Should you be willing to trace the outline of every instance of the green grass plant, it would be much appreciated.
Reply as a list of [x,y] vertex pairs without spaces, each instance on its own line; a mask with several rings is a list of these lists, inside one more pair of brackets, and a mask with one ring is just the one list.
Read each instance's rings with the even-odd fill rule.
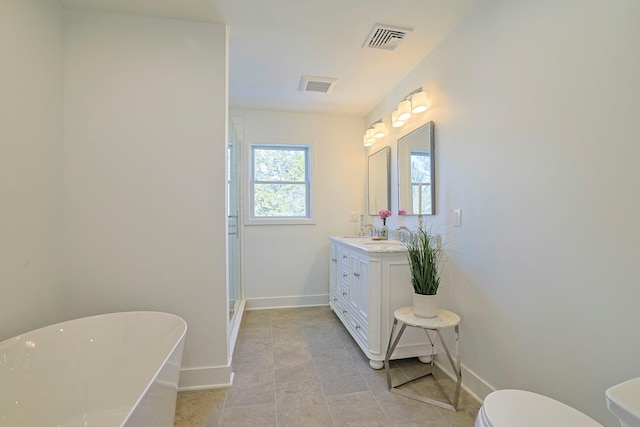
[[438,236],[429,234],[421,226],[416,233],[413,233],[410,239],[404,244],[407,250],[411,276],[411,282],[415,293],[423,295],[436,295],[440,282],[440,269],[442,261],[443,249]]

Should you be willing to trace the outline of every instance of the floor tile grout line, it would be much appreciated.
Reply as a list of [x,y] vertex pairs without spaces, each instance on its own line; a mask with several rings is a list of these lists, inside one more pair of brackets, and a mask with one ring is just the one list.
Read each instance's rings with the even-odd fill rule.
[[276,385],[275,368],[275,358],[274,345],[273,322],[273,312],[271,312],[269,318],[270,322],[270,326],[269,330],[270,334],[271,348],[270,352],[271,354],[271,358],[273,361],[271,369],[272,369],[273,381],[272,383],[274,400],[273,405],[274,405],[275,423],[276,427],[280,426],[279,425],[278,420],[277,389]]
[[326,394],[323,385],[322,387],[322,382],[315,363],[313,363],[313,354],[312,357],[312,365],[317,379],[319,384],[320,384],[320,389],[322,393],[326,407],[332,422],[333,426],[336,427],[336,422],[334,417],[330,409]]
[[[282,427],[287,423],[285,414],[278,411],[278,401],[277,382],[275,376],[275,328],[279,326],[279,322],[286,322],[295,324],[295,328],[303,330],[304,341],[310,357],[316,380],[319,384],[325,406],[329,412],[329,417],[333,426],[339,425],[329,406],[329,398],[322,383],[319,369],[327,363],[331,363],[331,357],[338,357],[337,353],[331,353],[336,350],[344,351],[348,358],[341,360],[352,365],[355,370],[354,377],[364,381],[366,389],[373,398],[383,417],[385,425],[389,426],[393,425],[392,414],[385,411],[385,402],[383,394],[377,395],[374,391],[375,382],[369,382],[364,378],[368,378],[369,372],[365,370],[365,360],[358,352],[362,350],[349,334],[343,334],[344,326],[340,323],[336,323],[331,311],[323,312],[315,310],[307,313],[311,316],[306,317],[304,310],[298,309],[293,314],[273,311],[267,316],[253,318],[252,326],[263,324],[269,321],[269,334],[272,382],[272,390],[274,398],[273,407],[276,427]],[[473,424],[471,417],[453,418],[438,411],[439,419],[442,423],[451,426],[466,425],[466,418]],[[225,393],[217,426],[230,425],[228,420],[226,425],[223,422],[225,411],[232,409],[227,407],[229,403],[229,395]],[[329,335],[331,340],[337,337],[338,341],[325,352],[318,340],[324,341]],[[405,375],[415,367],[410,364],[398,366],[398,372]],[[304,333],[312,330],[304,327],[320,325],[320,333]],[[326,357],[319,365],[316,359],[321,356]],[[283,332],[282,328],[278,328],[278,334]],[[312,352],[310,348],[314,348],[314,343],[317,348]],[[251,333],[249,341],[255,336]],[[251,372],[250,366],[246,372]],[[381,391],[376,386],[375,391]],[[238,342],[242,346],[242,339]],[[345,402],[346,408],[350,405]]]
[[[345,348],[344,342],[340,339],[341,346],[347,353],[351,362],[359,377],[364,383],[367,387],[367,390],[373,398],[376,404],[381,411],[385,418],[385,425],[389,425],[389,419],[387,415],[376,398],[371,388],[363,376],[361,371],[356,367],[357,360],[354,359],[354,355]],[[334,334],[339,338],[337,333],[334,327]],[[326,395],[323,390],[324,397],[326,401]],[[316,375],[317,373],[317,369],[314,364],[314,369],[316,369]],[[335,427],[335,419],[334,421],[334,427]],[[345,327],[341,325],[343,328]],[[333,421],[333,415],[332,418]]]
[[[321,392],[329,415],[333,426],[333,427],[337,426],[333,415],[330,409],[325,391],[319,374],[316,365],[313,361],[313,354],[310,353],[311,357],[312,364],[316,378],[320,387]],[[309,338],[305,336],[305,340],[309,346]]]

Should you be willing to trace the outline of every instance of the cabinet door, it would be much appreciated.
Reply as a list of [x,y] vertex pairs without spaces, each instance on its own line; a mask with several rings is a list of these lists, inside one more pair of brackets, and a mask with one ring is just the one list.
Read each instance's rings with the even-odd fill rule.
[[337,257],[337,246],[331,242],[330,246],[329,275],[330,283],[329,304],[336,313],[338,311],[337,304],[337,284],[339,271]]
[[348,320],[349,316],[348,306],[349,284],[349,276],[350,272],[349,259],[349,251],[338,244],[336,247],[337,270],[336,279],[336,288],[337,308],[339,308],[339,312],[337,314],[342,317],[345,322]]
[[368,326],[369,320],[369,311],[371,308],[370,298],[371,284],[369,276],[369,262],[365,259],[359,259],[359,274],[358,278],[361,284],[361,291],[359,295],[357,306],[358,313],[364,323]]
[[329,265],[330,273],[329,271],[330,283],[330,294],[335,293],[337,286],[338,263],[337,256],[337,248],[335,244],[330,244],[330,261]]
[[349,251],[342,247],[338,246],[337,251],[338,275],[337,279],[337,283],[338,297],[348,301],[349,281],[350,268],[349,261]]
[[369,295],[368,271],[369,271],[368,259],[356,253],[351,253],[351,267],[349,297],[349,306],[352,318],[354,328],[360,329],[364,335],[368,329]]

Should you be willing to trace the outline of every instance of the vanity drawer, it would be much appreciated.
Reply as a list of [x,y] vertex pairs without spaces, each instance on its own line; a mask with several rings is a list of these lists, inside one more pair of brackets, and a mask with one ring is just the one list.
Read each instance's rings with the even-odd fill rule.
[[368,343],[368,324],[358,317],[351,312],[350,314],[349,322],[352,328],[355,333],[364,343]]
[[333,307],[334,311],[343,322],[344,324],[349,323],[350,315],[346,304],[344,304],[342,300],[340,298],[336,298],[333,302]]
[[341,250],[339,254],[339,262],[342,262],[343,266],[344,269],[345,267],[348,271],[349,265],[349,251],[347,250]]
[[339,300],[337,296],[337,292],[334,290],[333,290],[330,292],[329,301],[330,306],[334,309],[334,312],[337,309],[337,305],[340,304]]

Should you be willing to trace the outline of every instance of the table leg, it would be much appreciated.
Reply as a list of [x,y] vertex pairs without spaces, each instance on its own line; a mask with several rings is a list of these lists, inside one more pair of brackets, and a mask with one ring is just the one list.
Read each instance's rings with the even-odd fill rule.
[[387,351],[385,358],[385,368],[387,380],[388,390],[392,388],[390,372],[390,358],[398,343],[407,325],[403,323],[398,334],[392,344],[392,341],[395,329],[399,320],[394,319],[394,321],[390,335]]
[[454,329],[455,331],[456,360],[457,364],[457,368],[456,373],[457,377],[456,386],[455,396],[453,406],[457,407],[460,391],[462,379],[461,364],[460,346],[459,339],[459,328],[457,324]]
[[456,377],[456,386],[454,394],[454,398],[452,404],[453,408],[457,408],[462,379],[461,372],[461,361],[459,345],[459,329],[456,324],[455,328],[455,338],[456,358],[455,362],[451,355],[449,350],[444,340],[441,335],[440,330],[437,330],[438,337],[439,337],[442,343],[442,346],[445,351],[447,357]]

